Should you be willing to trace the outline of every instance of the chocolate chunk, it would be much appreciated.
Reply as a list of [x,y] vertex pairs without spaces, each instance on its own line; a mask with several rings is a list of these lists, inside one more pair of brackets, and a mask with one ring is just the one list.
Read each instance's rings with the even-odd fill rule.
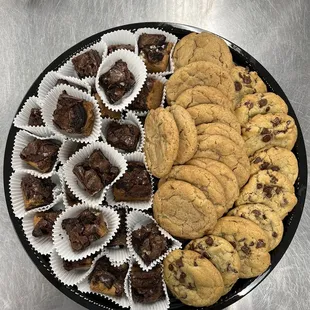
[[265,128],[263,128],[261,132],[261,136],[262,135],[270,134],[271,132],[270,133],[269,129]]
[[239,72],[239,76],[243,81],[244,84],[251,84],[251,79],[250,75],[246,74],[241,74],[243,73]]
[[228,273],[229,272],[238,273],[238,271],[234,268],[232,267],[230,263],[228,263],[227,268]]
[[63,268],[68,271],[77,270],[87,270],[91,267],[93,260],[93,256],[89,257],[87,257],[83,259],[76,261],[71,261],[63,260]]
[[234,83],[235,87],[235,91],[240,91],[242,88],[242,84],[240,82],[236,81]]
[[260,189],[264,186],[260,183],[257,183],[257,187],[256,185],[257,189]]
[[265,135],[264,137],[263,135],[262,141],[265,142],[269,142],[271,140],[272,136],[270,135]]
[[253,246],[254,244],[254,242],[252,240],[249,245],[249,246]]
[[258,167],[262,170],[264,170],[268,169],[269,165],[269,163],[268,162],[264,162]]
[[53,190],[56,185],[51,181],[51,178],[41,179],[28,174],[22,178],[21,183],[21,187],[23,194],[24,201],[26,210],[30,210],[39,207],[51,204],[53,201]]
[[260,108],[261,108],[267,105],[268,102],[267,99],[260,99],[258,102]]
[[132,152],[136,150],[141,135],[140,131],[138,127],[132,124],[121,124],[117,122],[110,122],[108,125],[107,132],[107,136],[106,138],[108,143],[117,148],[128,152]]
[[282,190],[280,187],[276,187],[276,191],[275,189],[276,194],[280,194]]
[[238,240],[238,242],[242,242],[246,240],[246,238],[241,238],[243,239]]
[[247,255],[249,255],[251,253],[251,249],[246,245],[243,245],[241,248],[242,251]]
[[171,264],[170,263],[168,267],[170,271],[173,271],[174,269],[173,265]]
[[194,266],[198,266],[197,262],[196,261],[195,259],[194,261]]
[[40,108],[32,108],[30,114],[28,122],[29,127],[30,126],[44,126],[44,122],[42,117],[42,113]]
[[273,232],[272,235],[274,238],[277,238],[278,234],[279,233]]
[[142,303],[146,304],[155,302],[164,298],[164,294],[163,290],[162,281],[161,266],[159,265],[147,272],[143,271],[137,264],[134,264],[130,273],[131,277],[131,285],[132,295],[134,302]]
[[263,160],[259,157],[258,157],[252,162],[255,164],[256,164],[262,161]]
[[117,210],[117,211],[120,217],[120,224],[118,229],[116,233],[112,239],[107,246],[108,247],[116,247],[123,248],[127,247],[127,242],[126,219],[126,212],[124,208],[121,208]]
[[65,230],[69,237],[70,243],[73,251],[81,251],[88,247],[91,243],[101,238],[107,234],[108,230],[100,212],[96,211],[96,212],[86,209],[79,214],[77,218],[67,218],[62,221],[62,228]]
[[144,163],[131,161],[126,164],[128,164],[127,169],[125,173],[113,186],[113,194],[116,201],[147,201],[151,198],[152,190],[152,186],[150,176],[146,169]]
[[37,170],[43,173],[46,173],[51,171],[56,161],[59,149],[59,144],[51,140],[45,140],[35,139],[31,142],[25,147],[20,154],[21,159],[26,162]]
[[278,126],[281,122],[281,121],[279,117],[277,117],[272,120],[271,121],[271,122],[273,126],[274,127]]
[[55,86],[60,85],[68,85],[78,89],[84,92],[88,92],[87,88],[84,87],[80,85],[76,84],[72,82],[70,82],[64,79],[58,79],[55,85]]
[[246,101],[248,102],[245,102],[245,104],[250,111],[254,106],[254,103],[250,101]]
[[108,46],[108,54],[109,54],[117,50],[121,49],[128,50],[132,52],[136,51],[135,50],[135,47],[133,45],[129,44],[114,44],[116,45],[112,45]]
[[256,248],[261,248],[266,246],[265,242],[261,239],[260,239],[257,241]]
[[275,184],[279,181],[278,180],[275,176],[272,175],[270,178],[270,182],[274,184]]
[[179,268],[183,267],[184,266],[183,261],[181,256],[180,258],[175,261],[176,266]]
[[190,283],[188,283],[187,287],[188,289],[193,290],[195,287]]
[[236,242],[234,241],[230,241],[231,245],[235,248],[236,248]]
[[184,283],[185,282],[186,274],[182,271],[180,275],[179,281],[181,282],[179,283]]
[[101,63],[102,59],[98,52],[92,49],[80,55],[73,58],[72,61],[75,70],[80,78],[83,78],[92,76],[96,76],[98,70]]
[[270,107],[269,106],[265,108],[267,109],[265,110],[267,114],[270,110]]
[[254,217],[259,217],[261,214],[262,213],[258,210],[252,210],[252,213],[256,216]]
[[283,200],[283,204],[286,205],[288,204],[288,201],[285,197]]
[[205,239],[206,244],[210,246],[212,246],[214,242],[213,238],[209,236]]
[[50,211],[36,213],[34,217],[34,228],[32,232],[33,237],[51,236],[54,223],[59,215],[60,215],[61,211],[56,211],[48,210]]
[[273,171],[278,171],[281,169],[277,166],[272,166],[269,168]]
[[111,103],[115,103],[121,99],[128,92],[132,89],[135,84],[135,79],[132,73],[128,68],[126,63],[122,60],[118,60],[111,68],[111,69],[99,77],[99,85],[103,88],[106,95]]
[[271,198],[272,197],[272,193],[273,187],[271,186],[264,185],[263,187],[263,191],[265,194],[267,198]]
[[211,258],[209,254],[206,252],[202,252],[201,255],[201,257],[209,259]]
[[158,258],[167,251],[168,247],[168,242],[167,238],[162,235],[159,230],[155,223],[150,223],[132,232],[132,243],[133,247],[137,253],[145,263],[147,265],[152,264],[150,263]]

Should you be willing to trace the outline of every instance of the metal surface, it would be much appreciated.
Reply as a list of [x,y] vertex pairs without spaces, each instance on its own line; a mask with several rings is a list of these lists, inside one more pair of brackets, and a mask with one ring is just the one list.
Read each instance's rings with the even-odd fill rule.
[[[6,137],[15,112],[24,95],[34,80],[47,65],[63,51],[82,39],[92,34],[117,25],[141,21],[166,21],[186,23],[210,30],[223,36],[241,46],[263,64],[280,84],[293,105],[302,127],[307,148],[310,153],[309,119],[310,113],[309,103],[310,95],[308,78],[310,66],[309,55],[310,4],[308,0],[294,1],[287,0],[261,1],[193,1],[112,1],[69,1],[41,0],[37,1],[15,0],[0,0],[1,58],[2,62],[1,87],[0,91],[1,97],[2,120],[0,124],[2,132],[1,139],[2,155],[4,150]],[[3,192],[1,192],[0,226],[1,246],[0,271],[1,269],[0,309],[82,309],[47,282],[28,258],[16,236],[6,211]],[[250,294],[229,308],[234,309],[304,309],[310,308],[308,257],[310,237],[308,199],[305,206],[304,214],[292,244],[280,263],[264,282]]]

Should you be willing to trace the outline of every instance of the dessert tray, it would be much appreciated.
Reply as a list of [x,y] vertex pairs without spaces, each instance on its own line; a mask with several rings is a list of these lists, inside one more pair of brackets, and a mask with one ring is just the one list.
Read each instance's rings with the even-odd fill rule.
[[[32,85],[22,101],[8,135],[4,161],[4,187],[8,211],[17,234],[24,248],[41,273],[65,295],[88,309],[189,309],[193,306],[203,309],[223,309],[240,299],[262,282],[279,262],[292,241],[302,214],[307,190],[307,164],[305,146],[300,126],[290,103],[280,86],[263,66],[245,51],[230,41],[210,35],[196,37],[187,35],[206,31],[189,25],[152,22],[124,25],[98,33],[80,42],[62,54],[45,69]],[[231,259],[217,252],[216,247],[231,254]],[[127,78],[117,83],[118,72]],[[279,163],[280,152],[288,164]],[[75,263],[82,261],[83,269],[77,269]],[[45,156],[44,160],[38,160],[34,153]],[[260,164],[264,153],[267,161]],[[223,176],[228,178],[226,190]],[[194,215],[198,209],[202,210],[199,216]],[[196,266],[201,274],[194,272]]]

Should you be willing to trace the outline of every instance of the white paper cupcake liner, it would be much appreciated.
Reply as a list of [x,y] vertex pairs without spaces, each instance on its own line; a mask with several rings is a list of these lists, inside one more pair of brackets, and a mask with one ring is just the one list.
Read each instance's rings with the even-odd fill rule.
[[[33,248],[38,252],[43,255],[46,255],[51,253],[54,247],[53,245],[52,236],[35,237],[31,234],[34,228],[34,224],[33,220],[34,220],[35,213],[27,213],[24,217],[22,221],[22,226],[27,239]],[[59,199],[57,204],[56,204],[52,207],[54,211],[64,210],[64,205],[61,199]]]
[[[98,71],[96,78],[96,89],[100,97],[107,107],[113,111],[121,111],[125,109],[136,97],[140,91],[146,79],[147,73],[145,65],[141,58],[132,52],[125,50],[117,50],[106,57],[103,61]],[[132,73],[135,79],[135,84],[132,89],[128,92],[118,101],[113,104],[111,103],[105,93],[104,89],[100,86],[99,82],[99,78],[105,73],[111,69],[118,60],[121,60],[127,63],[128,68]]]
[[137,56],[138,52],[138,47],[135,35],[131,32],[127,30],[118,30],[106,34],[101,37],[101,40],[105,42],[107,46],[107,50],[110,45],[126,44],[127,45],[129,44],[134,46],[135,48],[135,53]]
[[95,90],[95,83],[96,77],[88,77],[81,80],[88,85],[89,85],[89,86],[91,89],[91,94],[92,92],[93,87]]
[[[59,216],[54,225],[53,232],[52,236],[54,245],[57,252],[61,258],[71,261],[79,260],[91,255],[104,248],[105,245],[112,239],[116,232],[120,222],[119,216],[117,212],[109,207],[103,206],[98,206],[96,207],[85,204],[80,204],[68,209]],[[73,218],[77,217],[80,213],[87,209],[89,209],[101,212],[103,219],[106,224],[108,229],[108,233],[103,237],[90,244],[87,248],[82,251],[78,252],[73,252],[68,235],[61,225],[63,220],[69,218]]]
[[131,279],[130,275],[132,267],[135,262],[136,261],[132,260],[129,265],[129,269],[127,275],[125,279],[125,292],[128,297],[130,304],[130,309],[133,310],[146,310],[144,309],[153,310],[165,310],[169,309],[170,302],[168,294],[166,285],[164,281],[163,272],[163,267],[162,270],[162,284],[165,297],[165,298],[151,304],[140,303],[134,302],[132,295],[131,284]]
[[24,176],[29,174],[25,172],[21,172],[17,171],[19,172],[15,172],[11,175],[9,187],[10,189],[10,195],[12,207],[14,213],[17,218],[23,218],[27,214],[31,214],[42,211],[45,211],[51,208],[59,202],[61,198],[61,186],[59,177],[56,173],[51,176],[52,182],[56,185],[53,190],[53,196],[54,200],[51,204],[33,209],[28,211],[25,210],[22,190],[21,187],[21,181]]
[[[43,100],[48,94],[56,85],[57,80],[62,79],[75,84],[79,86],[83,87],[87,89],[87,93],[89,94],[91,93],[91,89],[90,85],[86,83],[82,80],[75,77],[66,76],[59,73],[55,71],[49,71],[45,76],[41,82],[38,88],[38,94],[39,98]],[[70,86],[72,87],[78,89],[74,86]]]
[[102,255],[101,253],[99,254],[93,259],[91,267],[89,269],[79,270],[74,269],[70,271],[67,271],[63,266],[63,260],[57,253],[55,249],[54,249],[51,254],[50,259],[50,263],[52,271],[55,275],[63,284],[68,285],[75,285],[86,279],[91,272],[95,261],[97,256]]
[[[54,133],[59,135],[65,139],[67,138],[74,141],[87,143],[97,141],[100,135],[101,120],[99,107],[97,101],[90,95],[84,92],[67,85],[58,85],[51,90],[45,98],[44,103],[42,110],[43,119],[47,125]],[[58,128],[53,122],[53,113],[56,109],[59,96],[61,95],[64,90],[67,94],[87,101],[93,103],[93,110],[95,118],[94,121],[92,132],[88,137],[84,137],[80,134],[71,134],[64,131]]]
[[[140,138],[135,151],[133,152],[140,152],[143,150],[145,139],[145,135],[143,126],[141,122],[135,113],[131,111],[128,111],[126,117],[120,120],[115,120],[110,118],[106,118],[102,119],[101,124],[101,136],[103,140],[107,142],[107,129],[110,122],[117,122],[121,124],[130,124],[134,125],[138,127],[140,131]],[[121,153],[127,153],[124,150],[116,148],[117,151]]]
[[33,96],[33,97],[28,98],[21,110],[15,117],[13,122],[15,127],[26,130],[34,134],[42,137],[49,136],[53,134],[54,134],[46,125],[42,126],[32,126],[28,125],[29,117],[31,113],[31,109],[34,108],[42,108],[42,103],[39,98]]
[[101,40],[101,41],[90,46],[78,52],[69,59],[64,65],[59,68],[57,72],[65,76],[69,76],[77,78],[79,78],[78,74],[77,73],[74,68],[74,66],[71,59],[82,54],[92,49],[97,51],[102,58],[103,60],[106,56],[107,52],[107,47],[105,42]]
[[169,64],[167,70],[159,73],[154,73],[156,74],[165,76],[173,73],[175,68],[174,69],[173,57],[172,57],[175,46],[178,40],[178,38],[174,35],[159,29],[153,28],[139,28],[135,33],[136,39],[138,43],[139,37],[140,35],[144,33],[149,34],[161,34],[166,36],[166,42],[170,42],[174,44],[170,53],[169,60]]
[[[86,146],[74,154],[67,162],[64,166],[64,175],[65,181],[70,189],[74,195],[84,202],[94,206],[98,206],[102,202],[109,187],[110,187],[126,172],[127,164],[125,158],[112,147],[104,142],[95,142]],[[81,184],[79,184],[77,177],[73,174],[73,169],[75,165],[83,162],[96,150],[100,150],[112,165],[118,167],[120,171],[117,177],[113,181],[100,192],[93,196],[87,193]]]
[[[129,201],[119,202],[115,201],[112,187],[109,188],[106,195],[106,199],[109,205],[114,206],[126,206],[132,208],[136,210],[146,210],[151,208],[152,207],[154,192],[154,182],[153,177],[149,171],[148,169],[147,169],[150,176],[152,186],[152,190],[151,197],[148,201]],[[141,162],[145,165],[144,153],[140,152],[133,152],[135,153],[125,154],[124,156],[127,162],[130,161],[134,161]]]
[[[63,165],[73,156],[76,151],[76,150],[78,143],[79,142],[68,140],[64,140],[59,150],[58,156],[59,160]],[[86,144],[85,145],[86,147]]]
[[[88,293],[93,294],[98,296],[102,296],[115,303],[115,304],[125,308],[129,307],[129,300],[126,294],[128,290],[128,289],[125,288],[125,295],[122,297],[115,297],[100,293],[95,292],[90,289],[90,285],[88,281],[88,277],[85,277],[77,286],[79,291],[83,292],[84,293]],[[105,251],[100,255],[98,255],[93,263],[91,270],[89,274],[93,271],[94,268],[96,263],[102,256],[106,256],[106,255]],[[127,273],[125,280],[125,282],[128,275]]]
[[[159,263],[172,251],[176,249],[181,249],[182,245],[179,241],[173,238],[170,234],[160,227],[152,217],[140,211],[133,211],[128,214],[127,220],[127,244],[130,252],[132,256],[137,262],[142,269],[142,270],[147,271],[151,270],[155,266]],[[162,235],[171,241],[171,245],[167,251],[158,258],[152,262],[148,265],[145,264],[141,258],[136,252],[133,247],[132,242],[132,232],[138,229],[142,226],[149,224],[150,223],[155,223]]]
[[40,137],[32,134],[25,131],[20,131],[16,134],[15,138],[12,156],[12,167],[14,171],[25,172],[38,177],[46,178],[52,176],[56,171],[56,167],[58,162],[57,158],[55,162],[51,171],[46,173],[43,173],[34,168],[20,158],[20,154],[25,147],[36,138],[42,140],[51,140],[59,144],[62,144],[62,139],[55,135],[48,137]]

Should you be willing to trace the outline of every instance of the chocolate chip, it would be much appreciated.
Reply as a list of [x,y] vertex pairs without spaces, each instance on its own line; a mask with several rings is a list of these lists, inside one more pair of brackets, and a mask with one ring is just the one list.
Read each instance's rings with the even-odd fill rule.
[[269,142],[271,139],[271,135],[268,134],[268,135],[263,136],[262,141],[265,142]]
[[265,185],[264,184],[263,191],[265,194],[267,198],[271,198],[272,196],[272,191],[273,187]]
[[269,168],[273,171],[278,171],[281,169],[277,166],[273,166]]
[[242,88],[242,84],[240,82],[236,81],[234,82],[235,88],[236,91],[240,91]]
[[264,170],[268,169],[269,165],[269,163],[268,162],[264,162],[260,165],[260,169],[263,170]]
[[249,246],[253,246],[254,244],[253,240],[249,245]]
[[288,204],[288,200],[285,198],[284,197],[283,204],[286,205]]
[[194,261],[194,266],[198,266],[197,262],[196,261],[195,259]]
[[251,249],[246,245],[245,245],[241,247],[241,250],[247,255],[249,255],[251,253]]
[[275,189],[276,194],[278,194],[283,190],[279,187],[276,187],[276,191]]
[[239,73],[239,77],[242,79],[244,84],[250,84],[251,82],[251,77],[248,75],[243,74]]
[[179,279],[180,283],[184,283],[185,282],[186,274],[183,272],[181,272],[180,277]]
[[235,273],[239,273],[238,272],[235,268],[231,267],[231,265],[229,262],[227,266],[227,271]]
[[174,269],[173,265],[171,264],[170,263],[168,267],[170,271],[173,271]]
[[236,242],[232,241],[230,242],[233,247],[236,248]]
[[182,259],[182,257],[178,259],[175,261],[176,266],[179,268],[184,266]]
[[238,242],[242,242],[246,240],[246,238],[241,238],[243,239],[238,240]]
[[261,132],[261,135],[271,134],[270,133],[269,129],[265,128],[263,128]]
[[250,101],[246,101],[248,102],[245,102],[244,106],[245,104],[250,111],[254,106],[254,103]]
[[258,101],[259,107],[261,108],[267,105],[268,101],[266,99],[262,99]]
[[206,258],[209,259],[211,258],[207,252],[202,252],[201,256]]
[[262,216],[265,221],[267,218],[265,214],[262,215],[264,216]]
[[260,211],[255,209],[255,210],[252,211],[252,213],[256,216],[254,217],[258,217],[262,214],[261,213]]
[[273,232],[272,235],[275,239],[278,235],[276,232]]
[[210,236],[208,236],[205,241],[207,245],[212,246],[214,241],[213,240]]
[[195,287],[191,285],[193,284],[189,283],[188,284],[187,288],[191,290],[195,289],[193,288]]
[[256,248],[261,248],[266,246],[265,242],[261,239],[260,239],[257,241]]
[[200,243],[199,242],[197,247],[202,250],[204,250],[204,246]]
[[270,110],[270,107],[269,106],[265,108],[267,109],[265,110],[267,114]]
[[274,184],[275,184],[279,181],[278,180],[275,176],[272,175],[270,179],[270,182]]
[[261,189],[263,186],[261,183],[257,183],[257,189]]
[[263,160],[259,157],[255,158],[256,159],[252,162],[255,164],[256,164],[262,161]]
[[278,126],[281,122],[280,118],[278,117],[274,118],[276,119],[271,120],[271,122],[273,126],[274,127]]

